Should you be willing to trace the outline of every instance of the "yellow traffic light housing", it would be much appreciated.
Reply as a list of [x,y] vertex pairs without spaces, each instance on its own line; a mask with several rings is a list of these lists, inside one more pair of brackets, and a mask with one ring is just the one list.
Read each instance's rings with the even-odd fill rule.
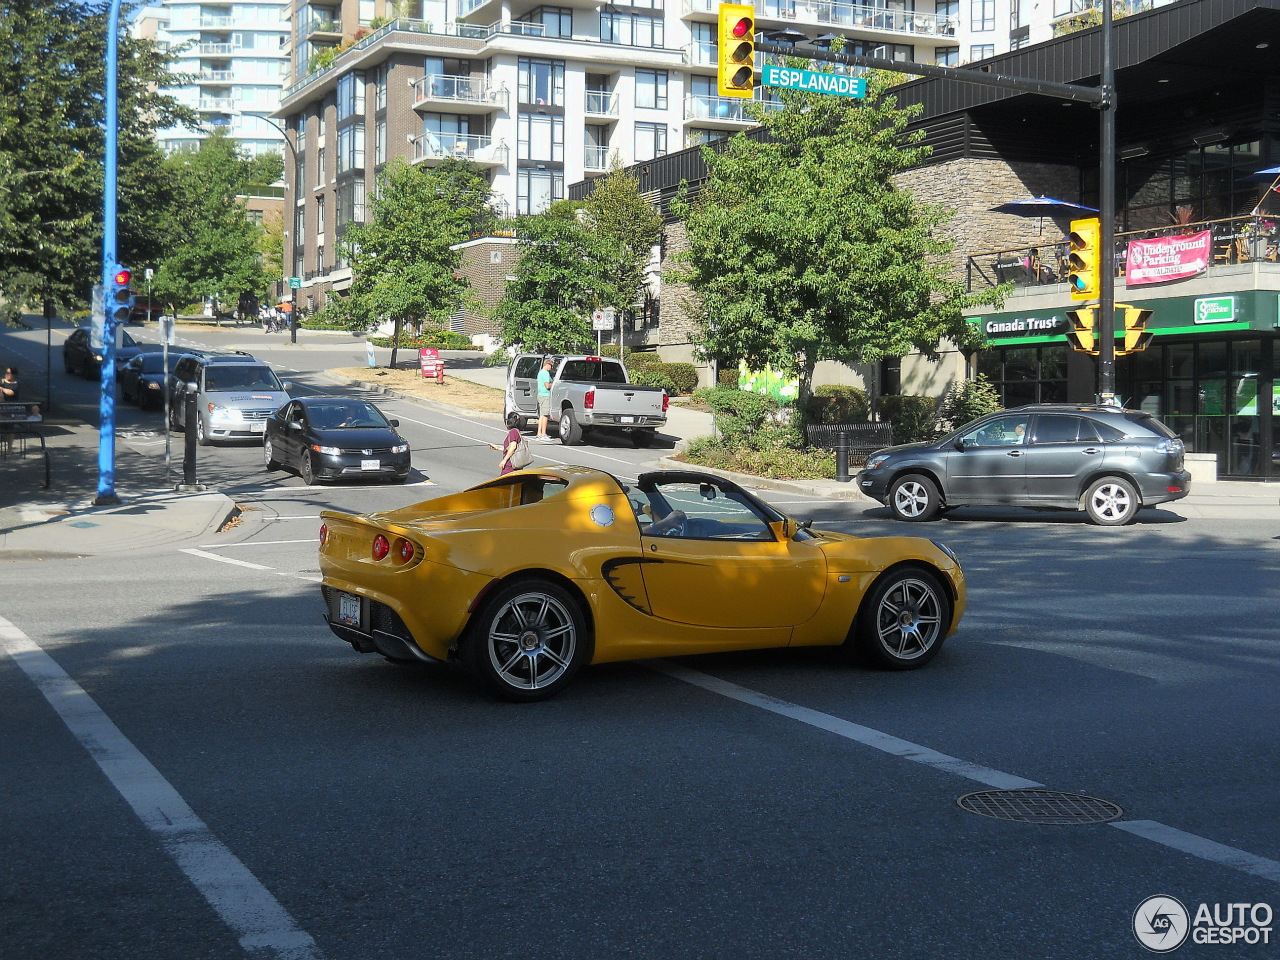
[[1116,304],[1117,313],[1123,311],[1124,322],[1123,331],[1123,346],[1117,337],[1115,355],[1120,356],[1143,351],[1148,347],[1153,337],[1153,333],[1146,330],[1146,324],[1153,311],[1124,304]]
[[717,89],[720,96],[748,99],[753,97],[755,66],[755,26],[753,6],[745,4],[721,3],[719,7],[719,14]]
[[1098,313],[1097,308],[1087,307],[1072,311],[1068,311],[1066,315],[1071,324],[1072,329],[1066,333],[1068,341],[1074,350],[1096,356],[1098,352],[1097,336],[1094,329]]
[[1097,299],[1100,295],[1101,271],[1104,267],[1101,248],[1101,227],[1098,217],[1071,221],[1069,268],[1070,295],[1073,300],[1086,300]]

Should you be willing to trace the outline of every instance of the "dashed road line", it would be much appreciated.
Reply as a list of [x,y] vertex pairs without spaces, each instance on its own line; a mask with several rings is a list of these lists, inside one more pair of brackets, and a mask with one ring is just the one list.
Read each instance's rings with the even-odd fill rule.
[[42,648],[6,619],[0,617],[0,646],[37,687],[79,743],[142,822],[221,919],[235,933],[246,952],[257,955],[266,954],[286,960],[321,960],[322,955],[311,936],[299,927],[286,910],[237,857],[210,830],[172,786],[77,683]]

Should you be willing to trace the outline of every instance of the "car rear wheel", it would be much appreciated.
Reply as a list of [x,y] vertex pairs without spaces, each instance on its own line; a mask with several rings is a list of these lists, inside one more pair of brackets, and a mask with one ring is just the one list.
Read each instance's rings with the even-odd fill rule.
[[1091,522],[1098,525],[1124,525],[1133,521],[1140,506],[1140,501],[1136,490],[1128,481],[1118,477],[1106,477],[1095,482],[1089,489],[1085,498],[1085,508]]
[[507,701],[528,702],[549,698],[559,692],[589,659],[591,644],[583,615],[574,597],[560,585],[541,579],[525,579],[505,585],[486,601],[474,620],[462,653],[464,664],[490,690]]
[[922,475],[907,475],[896,481],[890,489],[889,502],[890,509],[896,519],[912,522],[928,521],[938,514],[941,506],[941,500],[937,486],[931,479]]
[[890,669],[904,670],[921,667],[934,657],[942,646],[951,618],[951,600],[937,574],[919,567],[908,567],[895,570],[881,577],[864,598],[856,618],[854,642],[857,650],[875,665]]
[[578,424],[572,408],[565,408],[561,415],[559,423],[559,436],[563,445],[575,445],[581,442],[582,436],[582,429]]

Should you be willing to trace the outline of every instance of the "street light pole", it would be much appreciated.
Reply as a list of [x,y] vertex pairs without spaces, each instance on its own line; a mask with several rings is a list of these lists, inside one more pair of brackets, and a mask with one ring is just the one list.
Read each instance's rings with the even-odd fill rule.
[[[118,71],[118,40],[121,0],[111,0],[108,12],[107,28],[104,142],[103,236],[102,247],[102,282],[104,290],[112,289],[117,265],[117,229]],[[103,330],[103,345],[100,375],[100,417],[97,497],[93,503],[100,506],[120,504],[120,500],[115,490],[115,349],[116,324],[113,318],[114,311],[107,309]]]
[[246,114],[242,111],[236,111],[233,115],[241,117],[253,117],[275,128],[282,136],[284,144],[288,150],[292,161],[295,180],[294,189],[295,201],[293,205],[286,205],[285,215],[289,217],[288,224],[290,239],[290,258],[287,279],[289,283],[291,307],[289,321],[290,343],[297,343],[298,312],[297,307],[297,288],[291,283],[297,264],[298,245],[297,236],[296,199],[300,191],[296,178],[298,167],[296,150],[285,129],[271,119],[255,114]]
[[1098,402],[1114,403],[1116,399],[1115,356],[1115,316],[1114,289],[1116,266],[1115,255],[1115,175],[1116,108],[1113,35],[1113,12],[1110,0],[1104,0],[1102,7],[1100,87],[1105,97],[1098,107],[1100,111],[1099,164],[1100,267],[1098,331]]

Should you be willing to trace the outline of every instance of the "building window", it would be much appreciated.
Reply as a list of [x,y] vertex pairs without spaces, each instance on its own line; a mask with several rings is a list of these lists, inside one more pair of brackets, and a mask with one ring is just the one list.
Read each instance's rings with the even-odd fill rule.
[[1007,407],[1040,402],[1065,402],[1067,398],[1067,357],[1071,349],[1063,343],[1043,346],[999,347],[980,352],[977,359],[977,372],[988,379],[1000,393],[1002,404]]
[[562,61],[519,58],[518,100],[521,104],[542,105],[546,104],[564,106],[564,87],[565,67]]
[[943,66],[959,66],[959,52],[960,48],[957,44],[956,46],[935,47],[935,64]]
[[668,105],[667,93],[668,75],[666,71],[637,69],[635,73],[636,108],[666,109]]
[[528,16],[528,22],[540,23],[543,27],[543,36],[568,39],[572,37],[572,10],[567,8],[549,7],[539,7]]
[[634,158],[637,163],[667,154],[667,129],[664,123],[635,123],[635,149]]
[[338,185],[335,206],[335,234],[341,237],[350,222],[364,222],[365,183],[363,178],[356,177]]
[[975,32],[990,31],[995,29],[995,0],[970,0],[971,10],[971,30]]
[[387,106],[387,97],[389,65],[383,64],[378,69],[376,73],[375,84],[375,110],[384,110]]
[[563,172],[556,170],[522,168],[517,171],[517,215],[530,215],[544,212],[554,200],[564,199]]
[[648,16],[605,12],[600,14],[600,41],[631,46],[650,47],[664,47],[664,24],[662,19]]
[[988,58],[994,56],[994,44],[977,44],[970,46],[970,54],[969,61],[972,62]]
[[292,263],[291,276],[301,276],[301,257],[303,253],[305,232],[305,205],[298,205],[295,210],[295,214],[291,247],[292,253]]
[[518,115],[518,141],[517,158],[523,160],[563,162],[564,130],[564,118],[560,116],[550,116],[543,114],[522,114]]
[[362,170],[364,166],[365,134],[363,125],[356,124],[338,130],[338,139],[337,173],[341,174],[353,170]]
[[323,235],[326,231],[326,222],[325,201],[324,197],[317,197],[316,202],[316,223],[317,221],[316,231],[318,235]]
[[326,146],[322,143],[318,146],[317,153],[316,184],[317,188],[323,187],[325,183],[326,159]]
[[339,122],[364,113],[365,109],[364,88],[364,76],[362,71],[351,71],[339,78],[337,88],[337,118]]
[[375,125],[375,166],[379,166],[385,163],[387,159],[387,123],[385,119],[379,119]]

